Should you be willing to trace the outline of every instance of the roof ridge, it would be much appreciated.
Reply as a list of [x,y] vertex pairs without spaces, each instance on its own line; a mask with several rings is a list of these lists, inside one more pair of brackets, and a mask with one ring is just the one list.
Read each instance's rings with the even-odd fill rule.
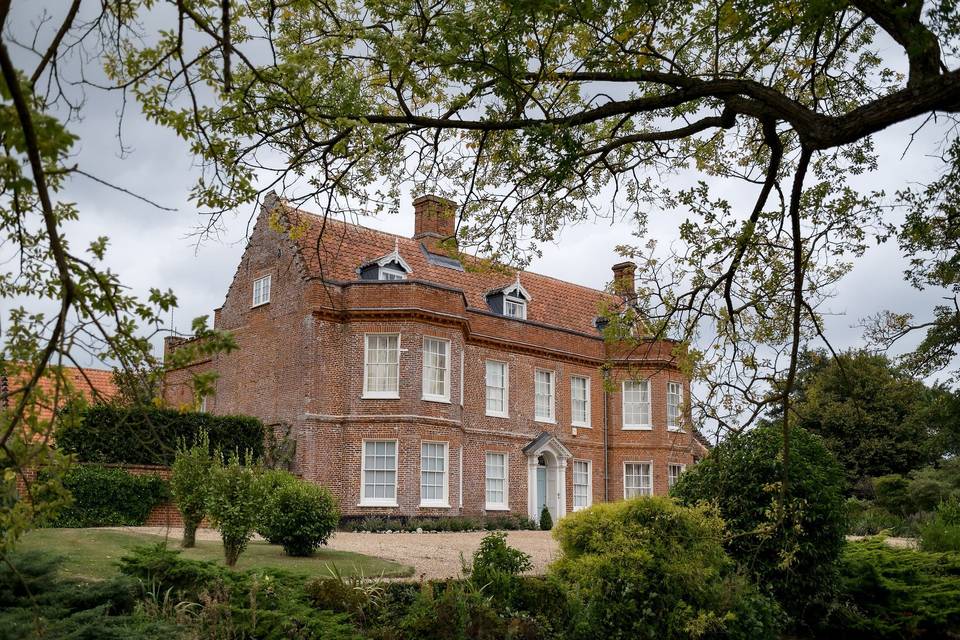
[[[395,238],[414,243],[420,244],[418,240],[406,236],[348,221],[335,217],[328,216],[326,218],[322,215],[284,203],[286,207],[294,212],[308,215],[319,220],[332,221],[345,226],[349,226],[391,238]],[[538,272],[524,269],[518,270],[511,265],[500,265],[519,273],[547,279],[566,285],[580,288],[591,292],[609,295],[609,291],[570,281]],[[485,261],[482,257],[466,253],[464,255],[474,260]]]

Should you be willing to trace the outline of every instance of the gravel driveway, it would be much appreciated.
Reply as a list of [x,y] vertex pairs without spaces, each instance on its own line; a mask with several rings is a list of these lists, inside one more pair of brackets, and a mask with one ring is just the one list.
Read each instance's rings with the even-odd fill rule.
[[[450,533],[359,533],[337,532],[329,541],[329,548],[379,557],[414,567],[416,578],[433,579],[459,576],[461,572],[461,554],[469,561],[486,532]],[[558,547],[549,532],[535,531],[510,531],[507,538],[508,544],[531,555],[533,566],[531,573],[542,574],[558,552]],[[130,527],[116,529],[169,537],[179,541],[183,529],[159,527]],[[197,540],[219,540],[219,533],[212,529],[199,529],[197,533]]]

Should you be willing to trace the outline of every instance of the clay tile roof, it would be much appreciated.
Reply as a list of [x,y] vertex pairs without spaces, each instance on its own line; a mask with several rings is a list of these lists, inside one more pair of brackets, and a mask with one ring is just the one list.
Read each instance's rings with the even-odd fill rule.
[[[90,402],[100,402],[108,400],[115,396],[117,392],[113,379],[112,371],[89,368],[80,369],[71,367],[64,367],[63,371],[70,385]],[[43,376],[39,382],[39,386],[45,396],[51,397],[54,391],[54,381],[48,376]],[[3,376],[9,390],[13,391],[27,381],[20,379],[26,374],[22,373],[8,380]],[[48,419],[52,416],[52,407],[42,406],[39,411],[39,418]],[[13,396],[7,401],[12,405],[15,401]]]
[[[302,210],[285,207],[286,217],[295,231],[292,235],[298,243],[309,276],[339,282],[359,280],[358,268],[391,253],[395,246],[411,269],[407,279],[429,282],[463,291],[469,308],[490,311],[485,295],[515,283],[517,277],[515,269],[470,269],[482,264],[478,258],[466,255],[465,260],[472,263],[464,270],[447,256],[429,253],[420,241],[334,219],[331,215],[325,218]],[[594,323],[603,301],[613,302],[617,299],[606,292],[528,271],[520,271],[519,280],[531,297],[527,312],[528,320],[592,335],[599,335]]]

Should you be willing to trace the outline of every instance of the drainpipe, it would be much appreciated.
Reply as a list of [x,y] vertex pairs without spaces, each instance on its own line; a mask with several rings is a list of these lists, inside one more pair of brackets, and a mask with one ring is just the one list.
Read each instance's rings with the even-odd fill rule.
[[609,375],[605,372],[603,375],[604,379],[603,398],[603,444],[604,466],[604,502],[609,502],[609,475],[608,471],[609,461],[608,436],[608,393],[606,382]]

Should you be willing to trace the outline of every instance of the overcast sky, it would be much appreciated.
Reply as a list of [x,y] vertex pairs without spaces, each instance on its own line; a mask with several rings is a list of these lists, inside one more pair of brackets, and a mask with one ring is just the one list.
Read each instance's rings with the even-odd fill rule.
[[[78,202],[81,218],[68,228],[72,246],[82,246],[101,234],[111,239],[107,263],[134,292],[145,296],[150,287],[172,288],[181,304],[172,319],[173,327],[186,332],[193,317],[208,314],[221,303],[244,248],[252,207],[228,217],[226,234],[197,246],[192,234],[202,221],[186,197],[197,176],[187,147],[169,131],[148,122],[129,104],[123,134],[129,153],[122,158],[116,133],[119,96],[90,92],[83,121],[71,126],[80,137],[76,160],[82,168],[178,211],[167,213],[79,176],[71,180],[62,198]],[[829,307],[835,314],[828,319],[829,334],[838,347],[862,345],[858,319],[885,309],[914,312],[924,318],[942,294],[938,292],[917,292],[902,281],[904,264],[894,243],[872,248],[843,282]],[[554,244],[543,246],[543,256],[532,263],[531,270],[600,289],[611,280],[610,266],[620,260],[613,247],[630,242],[633,229],[629,224],[587,223],[567,228]],[[925,131],[904,159],[900,158],[915,121],[884,132],[875,138],[880,155],[880,169],[857,182],[863,188],[885,188],[888,193],[911,182],[928,182],[935,177],[939,163],[926,155],[934,150],[935,129]],[[363,225],[412,236],[413,218],[409,196],[405,198],[399,215],[365,219]],[[682,214],[652,213],[651,228],[663,245],[673,240]],[[755,191],[733,183],[727,197],[734,202],[752,202]],[[14,1],[14,11],[34,12],[36,4]],[[897,51],[892,48],[885,52],[892,57]]]

